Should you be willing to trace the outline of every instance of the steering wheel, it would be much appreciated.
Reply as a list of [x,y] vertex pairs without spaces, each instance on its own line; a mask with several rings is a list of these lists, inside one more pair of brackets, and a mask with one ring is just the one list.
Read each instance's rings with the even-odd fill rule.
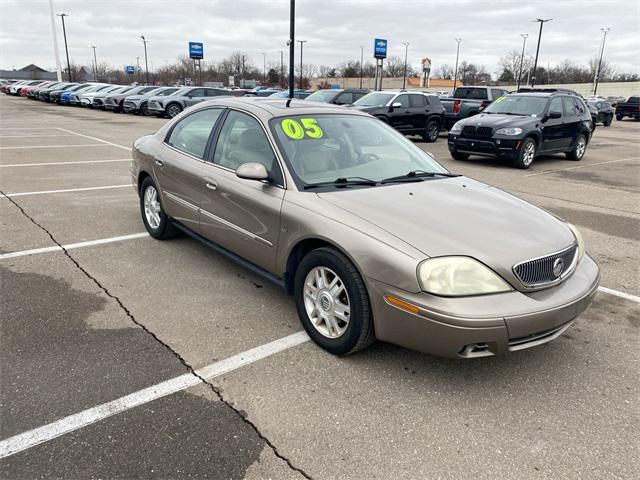
[[357,164],[364,164],[380,160],[380,158],[377,154],[373,153],[362,153],[358,158]]

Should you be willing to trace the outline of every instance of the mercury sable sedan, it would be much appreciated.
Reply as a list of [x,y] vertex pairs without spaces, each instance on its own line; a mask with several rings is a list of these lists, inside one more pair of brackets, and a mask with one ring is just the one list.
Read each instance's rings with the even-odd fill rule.
[[265,98],[228,98],[203,102],[181,113],[154,134],[139,138],[133,145],[132,180],[140,199],[141,219],[152,237],[165,240],[181,230],[278,284],[294,296],[300,320],[310,337],[325,350],[341,356],[361,349],[378,339],[441,356],[460,358],[482,357],[525,349],[557,339],[589,304],[599,284],[599,267],[585,251],[584,241],[576,228],[545,211],[496,188],[447,171],[430,156],[387,125],[365,113],[325,104]]

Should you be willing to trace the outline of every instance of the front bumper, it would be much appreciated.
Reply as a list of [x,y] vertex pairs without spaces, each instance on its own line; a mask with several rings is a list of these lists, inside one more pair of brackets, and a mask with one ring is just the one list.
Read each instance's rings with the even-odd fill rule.
[[138,112],[139,108],[138,104],[132,101],[125,101],[123,104],[123,111],[126,113],[133,113]]
[[517,158],[518,152],[523,139],[519,138],[476,138],[464,137],[460,135],[448,134],[448,147],[451,152],[465,153],[469,154],[507,159],[510,160]]
[[[559,285],[543,290],[527,293],[516,291],[500,294],[455,298],[440,297],[424,293],[413,293],[404,291],[369,278],[367,282],[373,306],[376,337],[380,340],[443,357],[454,358],[470,358],[507,353],[546,343],[560,336],[587,307],[595,295],[599,282],[599,270],[597,264],[586,254],[572,275]],[[388,303],[384,296],[392,296],[419,308],[419,313],[410,313]]]

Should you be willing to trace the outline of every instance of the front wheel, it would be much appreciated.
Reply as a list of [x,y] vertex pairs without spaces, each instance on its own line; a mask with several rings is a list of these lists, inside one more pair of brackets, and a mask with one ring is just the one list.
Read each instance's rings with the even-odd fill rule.
[[303,258],[296,272],[294,280],[294,294],[299,318],[308,335],[322,348],[335,355],[346,355],[367,347],[375,341],[372,312],[366,288],[360,274],[347,257],[333,248],[324,247],[312,251]]
[[175,103],[171,103],[173,104],[168,105],[166,109],[166,114],[168,118],[173,118],[179,114],[180,114],[182,110],[181,106]]
[[149,114],[149,113],[146,101],[141,106],[139,110],[140,115],[144,116],[148,116]]
[[587,144],[587,140],[585,134],[580,134],[577,140],[573,149],[569,152],[566,155],[569,160],[578,161],[582,159],[585,153]]
[[436,141],[438,137],[440,129],[438,121],[433,120],[428,122],[427,122],[423,136],[424,141],[427,142],[432,143]]
[[170,238],[175,235],[175,226],[171,223],[169,218],[165,213],[160,200],[160,195],[157,187],[151,178],[147,177],[142,183],[140,193],[140,206],[143,222],[148,233],[155,239],[162,240]]
[[536,142],[531,138],[526,138],[523,143],[519,151],[515,160],[515,167],[522,169],[526,169],[530,167],[533,162],[535,158],[536,152]]

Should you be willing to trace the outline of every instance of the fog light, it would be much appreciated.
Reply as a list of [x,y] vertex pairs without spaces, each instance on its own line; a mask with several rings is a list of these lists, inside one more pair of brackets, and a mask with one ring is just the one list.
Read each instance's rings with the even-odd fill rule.
[[497,145],[500,145],[501,144],[501,140],[499,139],[497,139],[496,142]]

